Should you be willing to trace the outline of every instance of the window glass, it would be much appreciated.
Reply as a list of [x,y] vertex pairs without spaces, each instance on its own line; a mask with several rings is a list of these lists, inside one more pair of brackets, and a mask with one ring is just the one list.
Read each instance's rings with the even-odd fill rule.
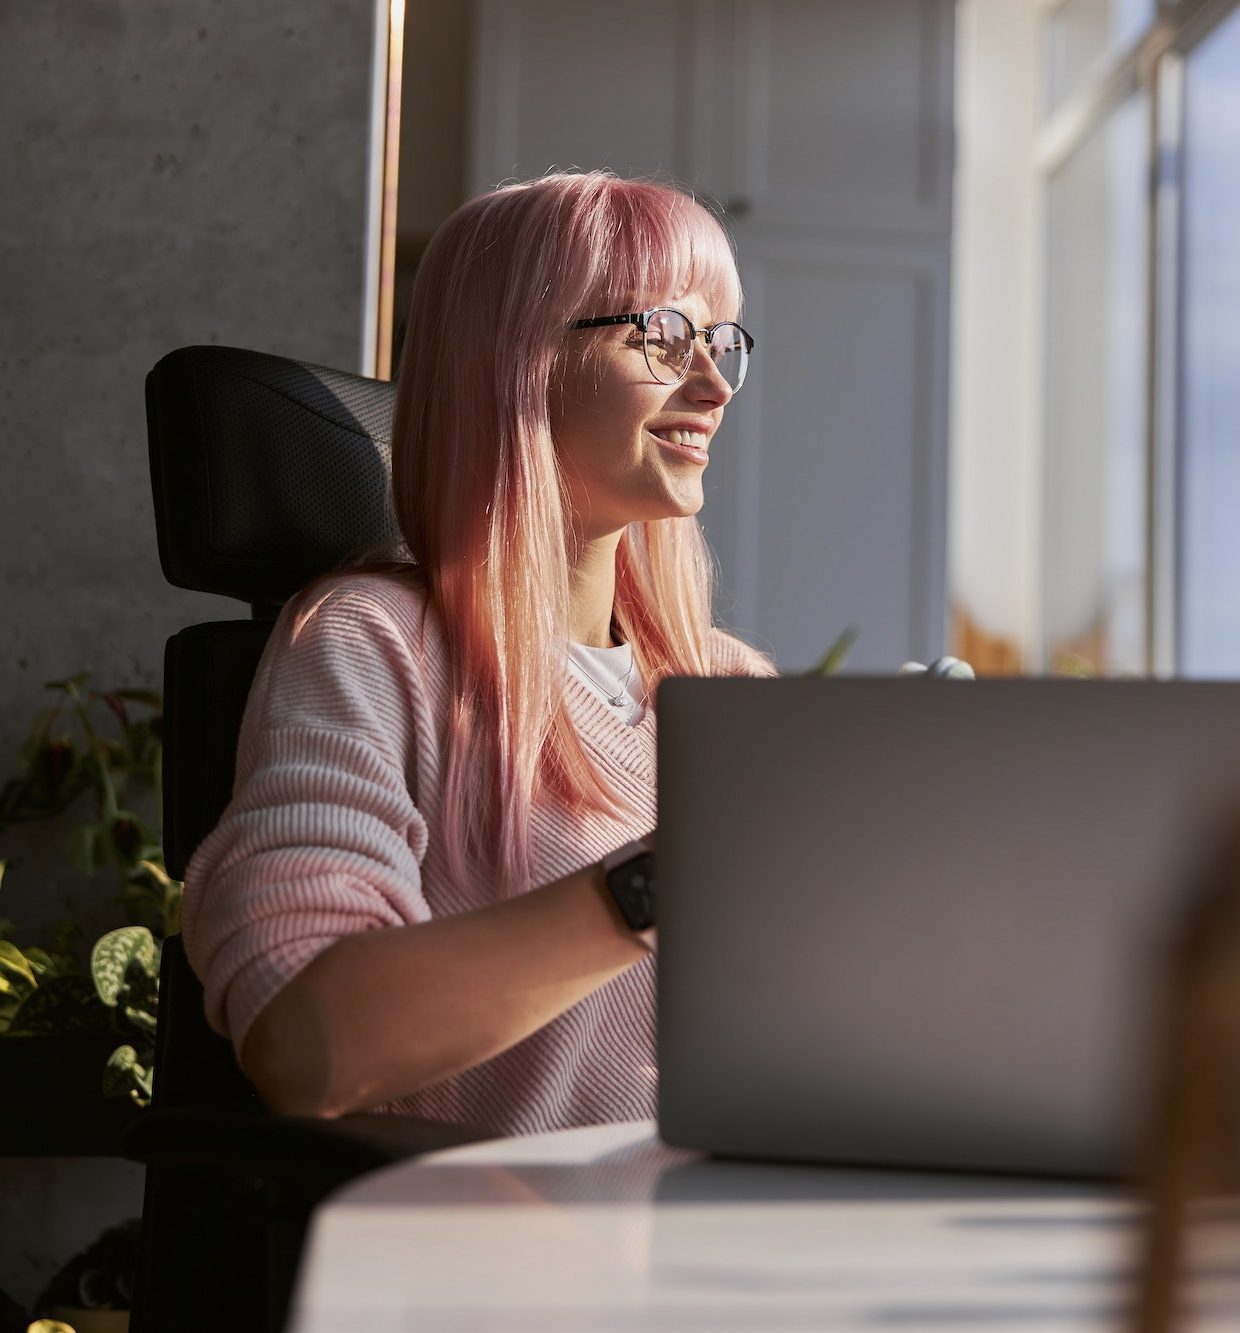
[[1147,480],[1145,426],[1147,112],[1142,96],[1122,104],[1053,176],[1049,182],[1047,263],[1043,626],[1049,667],[1104,672],[1143,672],[1146,668]]
[[1179,507],[1179,668],[1184,675],[1240,677],[1240,168],[1240,12],[1234,13],[1189,55],[1186,66],[1183,274],[1182,444]]
[[1113,56],[1136,41],[1155,16],[1155,0],[1065,0],[1048,16],[1046,33],[1047,105],[1052,111],[1083,86],[1089,73],[1109,56]]

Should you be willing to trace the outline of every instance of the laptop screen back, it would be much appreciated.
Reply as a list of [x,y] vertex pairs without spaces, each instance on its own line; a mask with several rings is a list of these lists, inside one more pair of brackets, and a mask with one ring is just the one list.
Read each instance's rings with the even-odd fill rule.
[[1133,1166],[1146,1126],[1168,944],[1225,799],[1240,799],[1240,685],[1200,682],[999,680],[964,683],[837,678],[671,680],[659,690],[659,1131],[669,1143],[727,1155],[1095,1176],[1122,1174]]

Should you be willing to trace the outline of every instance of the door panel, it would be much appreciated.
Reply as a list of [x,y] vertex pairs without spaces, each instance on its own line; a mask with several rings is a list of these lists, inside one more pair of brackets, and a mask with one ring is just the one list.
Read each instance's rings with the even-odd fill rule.
[[609,168],[624,176],[660,174],[691,181],[694,98],[713,44],[694,40],[693,0],[628,0],[621,6],[584,4],[577,0],[491,0],[476,7],[473,189],[485,190],[507,179],[525,179],[555,168]]
[[801,228],[844,228],[898,232],[940,233],[949,223],[952,137],[952,5],[924,0],[832,0],[828,3],[789,3],[785,0],[750,0],[738,10],[736,101],[740,154],[738,189],[755,220]]

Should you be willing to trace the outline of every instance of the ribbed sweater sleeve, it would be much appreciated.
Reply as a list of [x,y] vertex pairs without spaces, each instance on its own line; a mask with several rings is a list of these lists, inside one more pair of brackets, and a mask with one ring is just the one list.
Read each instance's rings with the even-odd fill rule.
[[712,650],[715,675],[773,677],[779,674],[778,668],[771,657],[722,629],[716,629],[712,632]]
[[255,1017],[293,975],[340,936],[365,930],[429,918],[419,868],[427,846],[427,824],[412,799],[417,774],[410,772],[418,676],[408,644],[383,607],[361,586],[331,588],[294,613],[292,605],[279,617],[256,675],[241,728],[232,804],[192,858],[186,877],[183,924],[188,957],[203,982],[211,1026],[231,1037],[238,1052]]

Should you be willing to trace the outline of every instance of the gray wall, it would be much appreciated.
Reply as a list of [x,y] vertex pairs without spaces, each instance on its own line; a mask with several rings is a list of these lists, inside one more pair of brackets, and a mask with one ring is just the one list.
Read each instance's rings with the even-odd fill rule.
[[[198,341],[252,347],[353,369],[359,362],[374,1],[228,0],[4,0],[0,5],[0,546],[0,776],[7,775],[29,720],[46,699],[43,681],[89,669],[98,685],[157,685],[164,639],[186,622],[231,616],[238,604],[167,587],[158,566],[146,457],[143,378],[160,355]],[[0,914],[31,922],[59,913],[65,885],[54,869],[39,877],[15,865],[0,897]]]
[[[101,685],[159,685],[164,639],[185,623],[246,613],[238,604],[169,588],[159,570],[148,481],[143,376],[160,356],[179,345],[207,342],[253,347],[352,369],[359,359],[374,0],[339,0],[307,6],[299,0],[160,0],[0,0],[0,706],[0,781],[9,773],[30,718],[47,698],[42,682],[87,669]],[[0,1286],[24,1301],[106,1225],[141,1210],[141,1168],[109,1159],[0,1161]],[[33,929],[61,914],[68,898],[87,921],[114,916],[111,881],[81,882],[63,869],[63,828],[0,841],[0,856],[14,860],[0,896],[0,912]]]

